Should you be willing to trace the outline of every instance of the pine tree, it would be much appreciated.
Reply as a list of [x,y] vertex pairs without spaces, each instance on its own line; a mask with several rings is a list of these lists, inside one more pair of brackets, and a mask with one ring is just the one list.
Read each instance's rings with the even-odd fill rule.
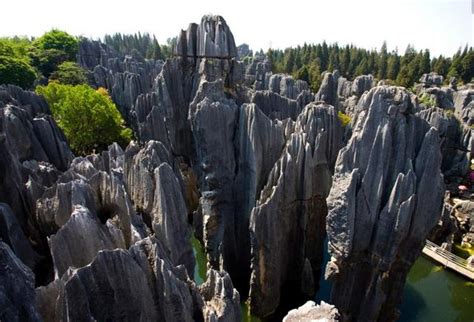
[[377,77],[379,80],[384,79],[387,77],[387,67],[388,63],[387,46],[386,42],[384,41],[382,46],[381,49],[379,58],[378,65]]

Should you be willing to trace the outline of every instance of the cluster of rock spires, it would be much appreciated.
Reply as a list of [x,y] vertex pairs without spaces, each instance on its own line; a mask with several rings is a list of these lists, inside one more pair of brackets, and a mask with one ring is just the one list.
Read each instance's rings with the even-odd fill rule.
[[[12,86],[0,86],[0,281],[1,320],[49,320],[240,321],[240,301],[248,300],[251,313],[262,318],[277,318],[279,308],[291,297],[304,301],[315,296],[323,267],[323,247],[327,236],[331,258],[325,273],[333,282],[331,302],[336,306],[307,304],[288,314],[286,321],[309,319],[378,321],[395,320],[408,270],[421,251],[426,237],[440,217],[444,190],[443,175],[463,175],[470,159],[473,94],[471,89],[432,89],[440,83],[437,77],[426,75],[420,90],[435,96],[442,109],[451,98],[457,118],[449,118],[438,109],[424,109],[415,96],[401,88],[381,84],[375,87],[372,75],[360,76],[350,82],[336,72],[324,74],[321,88],[314,95],[306,82],[281,74],[272,74],[270,62],[259,52],[247,64],[239,60],[239,55],[249,55],[248,47],[236,48],[233,36],[222,16],[204,16],[200,24],[192,24],[179,34],[173,57],[164,62],[123,57],[100,42],[82,39],[77,62],[89,70],[91,85],[106,88],[138,139],[124,149],[114,143],[103,153],[74,158],[44,99]],[[205,248],[208,268],[206,281],[200,286],[194,281],[195,259],[190,239],[193,232]],[[343,111],[353,119],[345,128],[339,116]],[[452,147],[456,143],[456,156],[446,154]],[[466,127],[459,131],[458,117]]]

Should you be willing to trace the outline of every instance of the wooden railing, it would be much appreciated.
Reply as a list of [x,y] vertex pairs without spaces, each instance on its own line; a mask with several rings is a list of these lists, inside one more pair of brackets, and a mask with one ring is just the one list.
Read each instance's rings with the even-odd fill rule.
[[427,240],[425,246],[422,253],[439,263],[446,267],[451,269],[468,278],[474,281],[474,267],[468,264],[466,260],[460,257],[455,255],[448,251],[440,247],[431,241]]

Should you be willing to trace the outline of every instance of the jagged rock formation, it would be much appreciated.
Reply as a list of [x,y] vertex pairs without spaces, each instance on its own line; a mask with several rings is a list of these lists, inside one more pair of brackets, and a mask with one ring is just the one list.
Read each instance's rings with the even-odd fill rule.
[[337,113],[333,106],[309,104],[297,119],[294,132],[290,136],[283,152],[271,171],[268,180],[252,213],[250,224],[252,247],[252,271],[250,297],[250,307],[253,312],[263,317],[273,313],[279,305],[281,292],[300,292],[310,295],[314,293],[319,276],[319,268],[322,263],[322,250],[325,232],[326,204],[325,200],[331,186],[331,173],[335,158],[342,142],[342,128],[337,117]]
[[[106,88],[138,138],[124,150],[115,143],[104,152],[74,159],[60,130],[52,119],[46,102],[32,93],[9,86],[0,86],[0,237],[6,243],[0,242],[0,302],[7,307],[0,319],[40,319],[34,305],[45,321],[86,320],[240,321],[240,303],[249,293],[251,311],[258,316],[276,318],[288,298],[299,300],[314,296],[322,267],[322,251],[327,227],[332,260],[326,272],[333,281],[333,300],[345,320],[394,320],[407,271],[418,255],[425,237],[438,218],[443,188],[439,168],[447,175],[463,176],[472,146],[472,89],[441,88],[437,77],[426,75],[418,94],[429,95],[442,109],[454,108],[461,123],[439,108],[425,109],[402,88],[374,87],[372,75],[362,75],[349,82],[336,72],[325,73],[321,89],[314,95],[306,82],[281,74],[273,74],[263,51],[239,61],[248,48],[237,49],[231,32],[222,16],[208,16],[179,34],[173,57],[164,62],[121,55],[102,43],[82,38],[77,62],[89,70],[90,85]],[[198,287],[192,279],[195,263],[190,241],[191,221],[197,238],[204,244],[208,260],[208,280]],[[288,321],[302,318],[337,319],[337,310],[324,304],[310,303],[287,316]],[[338,111],[351,115],[351,130],[342,129]],[[353,136],[338,157],[344,138],[353,130]],[[33,295],[34,280],[31,271],[24,264],[34,270],[38,287]],[[327,207],[331,211],[326,226]]]
[[354,133],[347,146],[342,149],[337,160],[333,184],[328,199],[327,229],[331,259],[326,268],[326,277],[333,281],[330,300],[336,305],[344,321],[392,321],[398,319],[397,308],[402,295],[405,278],[412,264],[419,255],[429,232],[440,217],[444,186],[440,170],[441,162],[438,132],[425,121],[414,115],[415,106],[408,92],[402,88],[382,86],[374,88],[362,97],[358,104],[361,110],[354,128]]
[[[43,192],[45,188],[50,186],[57,180],[60,170],[65,170],[72,159],[73,155],[66,142],[64,136],[51,118],[49,108],[45,100],[32,93],[10,85],[0,87],[0,202],[7,204],[10,209],[3,208],[3,219],[6,225],[6,231],[2,228],[2,234],[20,259],[36,272],[42,271],[47,264],[49,251],[46,240],[38,231],[35,216],[35,201]],[[19,227],[32,243],[34,250],[39,256],[34,255],[21,240]],[[10,210],[15,219],[8,214]],[[37,279],[42,280],[43,276]]]
[[267,87],[268,89],[268,84],[269,78],[271,74],[271,64],[268,60],[265,55],[259,53],[255,53],[250,63],[248,63],[245,69],[245,84],[248,86],[254,85],[255,90],[263,90]]
[[149,141],[141,151],[134,143],[130,144],[125,153],[124,175],[131,198],[137,210],[143,217],[144,221],[170,252],[170,257],[175,265],[184,264],[189,274],[193,273],[195,261],[189,240],[190,232],[187,221],[187,211],[182,188],[179,171],[168,151],[161,142]]
[[113,100],[117,105],[124,119],[133,126],[135,125],[134,116],[131,112],[139,95],[150,92],[153,86],[154,79],[160,73],[163,66],[163,62],[159,60],[150,60],[138,61],[130,56],[121,57],[121,55],[108,46],[98,41],[94,41],[84,38],[79,42],[78,64],[90,71],[89,77],[91,85],[95,87],[102,87],[108,90]]
[[439,87],[443,84],[444,80],[443,76],[438,74],[434,72],[430,72],[432,73],[425,74],[424,73],[420,79],[419,78],[419,83],[423,85],[424,87],[428,87],[435,86]]
[[336,307],[325,302],[321,300],[321,304],[317,305],[313,301],[309,301],[297,309],[290,310],[287,315],[283,318],[283,322],[301,322],[320,321],[335,322],[339,321],[339,314]]
[[35,303],[35,295],[34,288],[35,280],[33,272],[18,259],[8,245],[0,241],[0,308],[0,319],[3,321],[42,321],[41,316],[38,314]]
[[219,272],[212,269],[207,272],[207,277],[206,282],[199,287],[199,290],[202,295],[204,302],[203,313],[205,321],[223,321],[221,322],[230,321],[241,321],[240,302],[240,297],[238,292],[234,288],[230,276],[225,272]]
[[37,255],[30,244],[10,207],[4,203],[0,203],[0,240],[7,244],[17,257],[30,268],[34,268]]
[[470,131],[463,130],[463,128],[458,119],[451,114],[446,113],[443,109],[437,108],[430,108],[428,109],[424,109],[417,113],[422,118],[426,120],[429,124],[437,129],[441,139],[441,152],[443,157],[442,166],[443,173],[447,179],[452,180],[464,176],[469,169],[470,163],[470,150],[466,143],[466,134],[470,136]]

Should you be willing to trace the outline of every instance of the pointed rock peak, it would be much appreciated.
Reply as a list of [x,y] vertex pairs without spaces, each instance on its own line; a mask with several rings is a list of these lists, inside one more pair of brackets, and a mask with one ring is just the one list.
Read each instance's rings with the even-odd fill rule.
[[230,59],[237,57],[237,50],[232,32],[231,31],[223,17],[216,15],[204,15],[199,25],[193,24],[195,23],[190,24],[187,31],[183,31],[179,34],[177,43],[174,51],[175,55],[180,56],[194,58],[207,58]]

